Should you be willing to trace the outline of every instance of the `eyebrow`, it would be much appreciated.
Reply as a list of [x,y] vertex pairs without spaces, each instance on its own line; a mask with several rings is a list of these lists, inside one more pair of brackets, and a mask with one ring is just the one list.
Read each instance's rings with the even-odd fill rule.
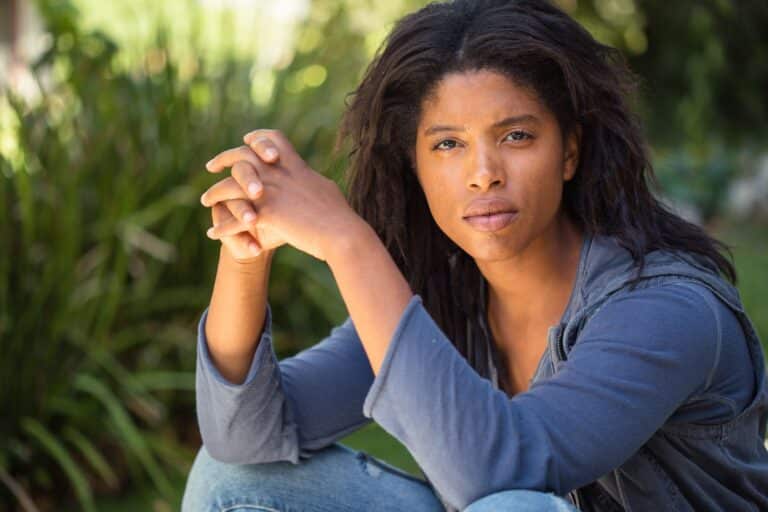
[[[511,116],[504,119],[493,124],[491,128],[497,128],[528,122],[538,122],[538,118],[530,114],[524,114],[526,115],[515,116]],[[438,132],[451,131],[465,131],[465,127],[445,125],[434,125],[424,130],[424,136],[428,136]]]

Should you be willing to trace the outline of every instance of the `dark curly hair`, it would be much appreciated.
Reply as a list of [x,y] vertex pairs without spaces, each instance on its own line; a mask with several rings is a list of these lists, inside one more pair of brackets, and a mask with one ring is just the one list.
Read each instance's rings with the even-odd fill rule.
[[728,252],[727,246],[668,210],[650,191],[657,186],[641,127],[629,104],[637,83],[618,50],[601,44],[562,10],[543,0],[456,0],[429,5],[399,20],[380,48],[357,89],[350,95],[336,147],[351,143],[347,180],[350,205],[375,229],[414,291],[421,296],[426,308],[457,349],[481,375],[488,376],[488,349],[499,367],[505,367],[489,338],[485,317],[486,284],[473,259],[446,236],[432,218],[414,171],[413,154],[421,106],[446,74],[484,69],[500,72],[518,84],[530,88],[556,116],[564,137],[573,129],[580,129],[580,157],[575,177],[563,185],[563,209],[585,233],[612,236],[633,255],[641,273],[646,253],[658,249],[686,251],[699,256],[705,265],[736,283],[735,268],[720,251]]

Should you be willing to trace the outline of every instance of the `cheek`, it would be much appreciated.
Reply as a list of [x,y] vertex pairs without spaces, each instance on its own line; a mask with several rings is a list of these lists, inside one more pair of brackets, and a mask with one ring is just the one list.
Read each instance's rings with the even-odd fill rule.
[[422,186],[429,210],[432,216],[438,225],[444,230],[444,221],[449,215],[447,208],[450,203],[448,190],[444,183],[439,182],[435,183],[427,183],[426,187]]
[[425,177],[420,175],[419,180],[430,214],[440,230],[451,238],[451,233],[456,230],[454,224],[456,219],[457,213],[456,203],[458,200],[455,193],[451,188],[446,180],[437,179],[433,176]]
[[517,174],[518,181],[528,197],[535,197],[539,200],[555,200],[559,197],[562,190],[563,180],[564,165],[563,161],[550,154],[538,154],[534,156],[522,167],[525,171]]

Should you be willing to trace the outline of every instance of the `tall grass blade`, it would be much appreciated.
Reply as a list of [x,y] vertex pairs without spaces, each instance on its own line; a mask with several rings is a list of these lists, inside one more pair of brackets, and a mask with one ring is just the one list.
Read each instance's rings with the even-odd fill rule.
[[75,380],[74,387],[94,397],[104,405],[118,434],[130,449],[131,453],[138,459],[160,492],[169,497],[172,492],[172,487],[155,460],[142,435],[117,397],[101,382],[89,375],[80,375]]
[[21,425],[22,429],[40,444],[59,465],[70,481],[72,485],[77,497],[85,512],[96,512],[93,500],[92,491],[86,475],[70,455],[66,449],[49,431],[44,425],[35,419],[27,417],[21,420]]

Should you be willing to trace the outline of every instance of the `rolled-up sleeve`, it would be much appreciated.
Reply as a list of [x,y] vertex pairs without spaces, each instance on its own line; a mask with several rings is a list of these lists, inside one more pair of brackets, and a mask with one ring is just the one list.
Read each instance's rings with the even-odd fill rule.
[[530,389],[511,398],[476,373],[445,336],[423,306],[419,296],[414,296],[403,314],[363,405],[363,413],[374,420],[408,448],[443,500],[460,510],[483,496],[506,489],[533,489],[563,495],[619,466],[643,445],[685,399],[702,388],[712,370],[718,346],[718,333],[712,310],[699,293],[677,285],[635,291],[606,304],[584,328],[568,358],[552,377],[536,382]]
[[198,422],[203,443],[212,457],[224,462],[240,464],[285,461],[295,463],[370,422],[362,413],[362,403],[373,380],[372,370],[350,318],[332,330],[329,335],[313,346],[278,362],[272,342],[272,309],[267,305],[265,325],[246,378],[242,384],[234,384],[222,376],[211,359],[205,334],[207,309],[203,312],[198,327],[196,374],[196,403]]

